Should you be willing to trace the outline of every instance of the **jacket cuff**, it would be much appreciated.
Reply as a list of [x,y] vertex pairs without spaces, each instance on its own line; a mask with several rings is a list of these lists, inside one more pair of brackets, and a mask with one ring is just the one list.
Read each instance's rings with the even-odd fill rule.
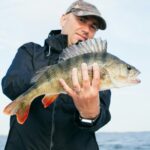
[[111,117],[109,111],[105,109],[101,108],[99,116],[97,117],[95,121],[91,124],[81,122],[79,113],[77,110],[75,113],[75,125],[79,127],[78,128],[92,131],[96,131],[102,127],[107,123],[109,122]]

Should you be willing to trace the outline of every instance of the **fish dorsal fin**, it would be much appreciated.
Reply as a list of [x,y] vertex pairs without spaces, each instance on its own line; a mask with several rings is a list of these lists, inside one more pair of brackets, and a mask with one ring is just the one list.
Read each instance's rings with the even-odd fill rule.
[[93,39],[89,39],[85,41],[83,41],[75,45],[73,45],[64,49],[62,53],[60,54],[59,58],[59,62],[62,61],[66,60],[73,57],[89,53],[106,53],[107,49],[107,42],[105,40],[101,40],[101,38],[95,38]]

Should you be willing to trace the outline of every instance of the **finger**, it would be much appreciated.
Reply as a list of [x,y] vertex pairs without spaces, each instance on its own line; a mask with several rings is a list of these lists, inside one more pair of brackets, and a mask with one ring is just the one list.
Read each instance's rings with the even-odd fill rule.
[[73,87],[75,91],[80,91],[80,85],[78,79],[78,72],[77,68],[73,68],[72,71],[72,79]]
[[88,72],[88,68],[86,63],[82,63],[81,66],[82,77],[83,81],[82,82],[83,88],[89,88],[90,84],[90,82]]
[[59,79],[59,81],[63,88],[67,93],[68,95],[72,96],[73,95],[73,91],[66,83],[63,79]]
[[92,86],[93,86],[97,88],[101,87],[100,86],[100,72],[99,65],[96,63],[94,63],[93,66],[93,75]]

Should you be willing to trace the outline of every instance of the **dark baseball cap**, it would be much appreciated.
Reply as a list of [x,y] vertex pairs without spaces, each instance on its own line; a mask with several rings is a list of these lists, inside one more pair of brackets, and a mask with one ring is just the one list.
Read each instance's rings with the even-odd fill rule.
[[89,3],[82,0],[77,0],[79,1],[76,1],[70,5],[71,6],[67,9],[66,14],[68,13],[72,13],[77,16],[94,16],[97,20],[99,24],[97,25],[99,25],[99,29],[103,30],[106,29],[106,23],[104,19],[103,19],[99,10],[93,5]]

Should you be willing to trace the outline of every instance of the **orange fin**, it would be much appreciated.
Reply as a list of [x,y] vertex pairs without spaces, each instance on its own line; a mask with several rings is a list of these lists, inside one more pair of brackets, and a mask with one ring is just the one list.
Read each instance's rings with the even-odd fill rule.
[[25,121],[27,119],[30,107],[30,104],[24,103],[23,98],[19,98],[15,100],[9,104],[4,108],[3,112],[8,115],[16,115],[18,123],[23,124]]
[[43,99],[42,98],[42,102],[44,106],[44,108],[47,108],[49,105],[53,103],[58,96],[58,94],[56,95],[45,95]]
[[25,107],[20,107],[20,110],[19,108],[16,114],[17,120],[19,124],[23,124],[26,120],[28,116],[30,108],[30,105],[26,105]]

